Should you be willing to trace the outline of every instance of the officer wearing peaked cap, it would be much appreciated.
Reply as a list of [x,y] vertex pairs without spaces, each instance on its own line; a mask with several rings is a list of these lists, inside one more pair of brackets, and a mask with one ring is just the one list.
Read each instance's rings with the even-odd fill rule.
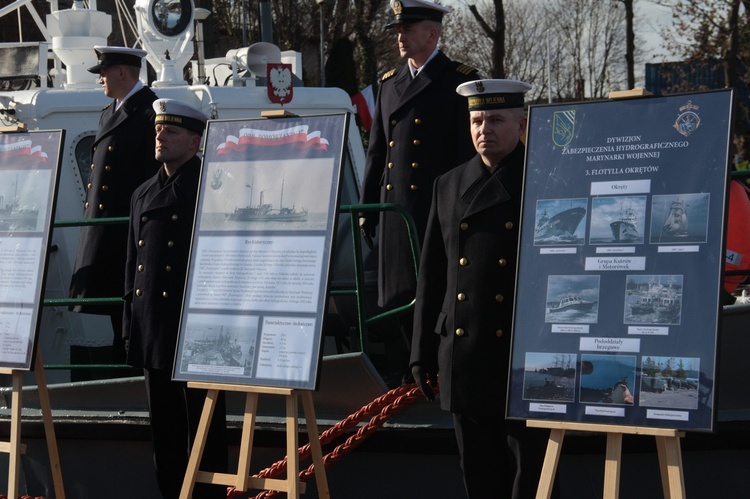
[[97,64],[87,69],[88,71],[95,74],[100,74],[102,69],[118,65],[132,66],[140,69],[142,65],[142,58],[148,54],[145,50],[127,47],[109,46],[95,46],[94,50],[97,57]]
[[[197,153],[207,118],[200,110],[176,100],[159,99],[154,102],[156,139],[155,157],[162,165],[158,172],[134,191],[131,202],[125,277],[125,311],[122,329],[128,345],[127,358],[129,364],[143,368],[146,383],[157,481],[164,499],[178,498],[189,458],[190,443],[194,440],[205,396],[205,391],[187,388],[186,383],[172,380],[172,375],[189,254],[201,166]],[[212,419],[202,469],[226,472],[227,459],[225,406],[222,395]],[[226,488],[197,484],[193,498],[226,497]]]
[[[105,95],[114,100],[102,111],[92,147],[90,167],[81,173],[85,198],[82,218],[91,219],[128,216],[131,196],[136,187],[156,172],[159,166],[153,155],[154,141],[154,111],[151,104],[158,97],[138,79],[145,51],[126,47],[94,46],[97,64],[88,70],[97,75]],[[69,291],[71,298],[122,297],[127,227],[121,224],[81,226],[75,263]],[[104,306],[77,305],[72,308],[75,312],[109,315],[113,328],[112,362],[123,363],[125,356],[121,331],[123,305],[117,304]]]
[[[387,27],[397,35],[397,47],[406,64],[386,73],[381,79],[370,133],[361,203],[395,203],[406,209],[414,219],[418,241],[423,239],[430,204],[432,183],[437,176],[470,158],[474,153],[470,138],[465,100],[454,92],[458,84],[478,78],[474,69],[448,58],[438,47],[442,18],[450,9],[425,0],[392,0],[391,7],[394,18]],[[359,222],[366,241],[378,231],[379,252],[378,265],[378,302],[381,307],[389,308],[410,303],[415,297],[416,279],[407,229],[401,216],[397,212],[388,211],[381,214],[374,212],[363,214]],[[405,314],[401,324],[408,346],[411,336],[412,314]],[[402,363],[406,369],[406,352]]]
[[530,443],[522,424],[505,420],[505,405],[509,363],[522,187],[524,146],[520,139],[526,128],[526,114],[523,109],[524,95],[531,87],[528,83],[509,80],[479,80],[460,84],[455,91],[468,102],[472,138],[477,155],[436,179],[420,264],[410,365],[415,381],[428,399],[434,398],[428,379],[434,386],[439,378],[441,408],[452,412],[468,498],[534,498],[543,459],[544,440]]

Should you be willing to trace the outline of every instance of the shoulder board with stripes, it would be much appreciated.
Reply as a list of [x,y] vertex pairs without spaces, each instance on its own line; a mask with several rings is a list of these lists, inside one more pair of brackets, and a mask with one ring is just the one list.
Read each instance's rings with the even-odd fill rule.
[[384,74],[383,75],[381,78],[381,81],[384,81],[390,78],[396,74],[396,69],[392,69]]
[[456,71],[465,75],[469,75],[471,73],[476,72],[476,69],[472,67],[465,64],[460,64],[456,69]]

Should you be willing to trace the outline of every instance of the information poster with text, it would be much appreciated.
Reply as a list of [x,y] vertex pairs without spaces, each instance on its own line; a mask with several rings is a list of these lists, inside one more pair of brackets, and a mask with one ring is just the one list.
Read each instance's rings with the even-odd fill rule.
[[45,274],[48,257],[48,249],[54,215],[55,198],[62,145],[64,141],[64,130],[0,134],[0,367],[27,370],[33,368],[33,356],[39,325]]
[[316,385],[336,210],[349,114],[232,121],[209,121],[186,290],[174,370],[174,379],[262,386],[314,389]]
[[534,419],[701,430],[712,430],[714,417],[717,328],[720,319],[727,180],[733,104],[732,90],[662,97],[530,107],[508,412],[510,418]]

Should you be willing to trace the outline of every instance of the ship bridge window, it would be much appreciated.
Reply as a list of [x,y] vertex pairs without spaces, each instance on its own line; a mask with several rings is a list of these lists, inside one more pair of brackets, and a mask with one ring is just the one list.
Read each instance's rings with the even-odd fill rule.
[[91,158],[91,151],[92,145],[95,139],[95,132],[91,131],[74,139],[72,147],[74,152],[77,167],[79,171],[83,184],[87,185],[90,172]]
[[192,16],[192,2],[189,0],[154,0],[151,4],[151,18],[154,28],[162,35],[169,37],[179,36],[190,24]]

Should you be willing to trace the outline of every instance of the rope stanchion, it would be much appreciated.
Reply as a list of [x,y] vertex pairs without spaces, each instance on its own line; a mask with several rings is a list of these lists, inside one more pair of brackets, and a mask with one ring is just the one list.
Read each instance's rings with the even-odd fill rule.
[[[337,462],[360,445],[379,429],[396,413],[404,409],[423,396],[419,388],[414,384],[409,384],[391,390],[341,421],[322,433],[319,438],[321,446],[326,445],[349,429],[355,426],[367,418],[371,418],[369,422],[363,426],[343,443],[335,447],[333,451],[323,456],[323,464],[327,467]],[[262,478],[268,478],[280,475],[287,470],[287,456],[252,476]],[[314,464],[299,473],[299,481],[306,482],[314,477]],[[275,491],[264,491],[256,495],[254,499],[270,499],[278,496],[281,492]],[[310,444],[308,443],[298,449],[299,460],[303,460],[310,456]],[[226,496],[231,499],[238,493],[230,486]],[[434,388],[436,394],[439,388]]]

